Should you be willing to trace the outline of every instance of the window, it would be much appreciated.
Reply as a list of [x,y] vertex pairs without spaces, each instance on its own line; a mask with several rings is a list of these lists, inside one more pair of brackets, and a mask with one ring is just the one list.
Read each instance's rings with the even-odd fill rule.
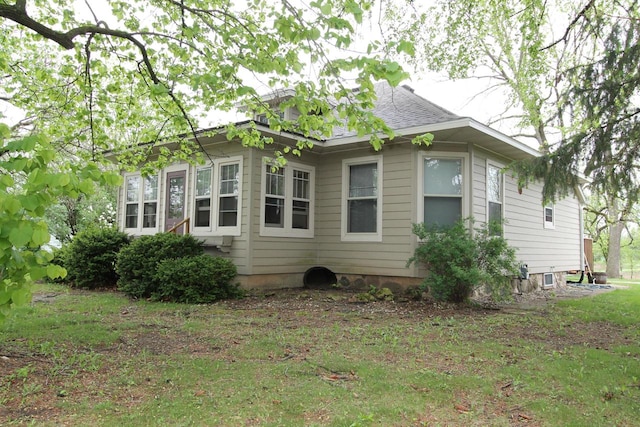
[[195,204],[194,227],[209,227],[211,222],[211,195],[213,168],[211,167],[204,168],[198,168],[196,172]]
[[125,177],[126,184],[125,187],[125,229],[135,230],[146,229],[152,230],[157,228],[158,192],[158,177],[157,175],[144,178],[139,175],[134,175]]
[[543,211],[544,219],[544,228],[547,228],[551,229],[555,228],[554,217],[554,206],[552,205],[548,205],[546,206],[545,206]]
[[239,227],[240,206],[239,199],[241,192],[241,158],[236,158],[223,161],[215,161],[213,165],[202,167],[196,169],[194,188],[194,212],[193,216],[194,224],[194,230],[204,233],[214,234],[229,233],[236,235],[240,232]]
[[285,166],[274,170],[270,164],[264,164],[262,191],[261,216],[261,235],[267,236],[294,237],[313,237],[313,194],[315,169],[309,166],[288,162]]
[[126,205],[125,224],[125,228],[137,228],[138,224],[139,193],[141,176],[133,176],[126,179]]
[[544,273],[544,288],[547,288],[554,287],[555,282],[554,279],[554,274],[552,273]]
[[154,176],[151,176],[144,179],[144,187],[143,196],[144,200],[143,207],[143,228],[155,228],[157,221],[158,193],[158,175]]
[[218,200],[219,213],[218,216],[218,227],[235,227],[238,223],[238,207],[239,185],[240,180],[238,163],[232,164],[224,164],[220,166],[220,174]]
[[380,157],[368,157],[343,161],[343,240],[368,241],[381,241],[382,237],[381,224],[381,218],[382,202],[381,198],[382,176],[382,162]]
[[449,226],[462,218],[463,206],[463,158],[445,158],[425,157],[423,161],[423,220],[426,225]]
[[285,194],[285,168],[280,168],[276,170],[271,170],[271,166],[266,165],[266,184],[265,191],[266,195],[265,200],[265,208],[264,223],[266,227],[271,227],[284,228],[284,216]]
[[293,169],[293,194],[292,217],[292,227],[298,229],[309,229],[310,185],[310,174],[309,172]]
[[487,223],[494,227],[497,226],[501,228],[494,228],[490,227],[491,234],[499,236],[503,221],[503,175],[500,167],[487,163],[487,181],[486,185],[487,201]]
[[[266,113],[260,113],[262,114],[257,114],[255,117],[255,121],[260,124],[269,125],[269,117],[273,117],[272,116]],[[284,111],[278,111],[273,111],[272,114],[279,117],[281,120],[285,117]]]

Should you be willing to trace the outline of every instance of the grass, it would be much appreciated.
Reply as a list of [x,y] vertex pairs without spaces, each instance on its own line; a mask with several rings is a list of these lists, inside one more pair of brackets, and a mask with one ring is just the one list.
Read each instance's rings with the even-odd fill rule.
[[165,425],[278,426],[402,426],[441,425],[636,426],[640,404],[640,284],[630,284],[628,288],[577,300],[560,301],[533,309],[492,311],[427,304],[348,304],[341,296],[312,293],[291,296],[291,307],[280,297],[207,305],[181,305],[132,301],[116,293],[71,292],[61,287],[42,285],[36,292],[54,293],[58,296],[16,310],[0,331],[0,420],[6,425],[84,425],[155,426]]

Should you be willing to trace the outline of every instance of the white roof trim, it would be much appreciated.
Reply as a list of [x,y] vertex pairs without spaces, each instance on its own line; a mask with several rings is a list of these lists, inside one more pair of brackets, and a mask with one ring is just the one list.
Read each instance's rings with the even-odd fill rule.
[[[395,130],[396,136],[413,135],[467,127],[474,129],[509,145],[532,156],[538,157],[540,154],[537,150],[521,142],[470,118],[460,118],[460,119],[439,123],[419,126]],[[362,137],[354,136],[328,139],[322,146],[329,147],[338,146],[367,141],[370,137],[366,135]],[[378,136],[385,138],[384,134]]]

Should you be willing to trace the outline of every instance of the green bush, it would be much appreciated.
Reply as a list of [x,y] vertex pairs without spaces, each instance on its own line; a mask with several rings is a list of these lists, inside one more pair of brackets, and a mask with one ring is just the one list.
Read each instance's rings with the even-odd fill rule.
[[423,224],[414,224],[413,233],[421,240],[408,264],[421,262],[427,269],[428,273],[422,285],[436,300],[456,303],[466,301],[478,287],[485,286],[490,295],[496,299],[500,299],[510,295],[510,275],[517,274],[517,264],[514,250],[500,234],[496,233],[495,226],[477,228],[473,234],[465,221],[461,220],[449,228],[435,227],[428,227]]
[[188,256],[173,260],[164,260],[159,263],[155,277],[158,287],[157,293],[152,296],[159,300],[188,303],[208,303],[222,299],[235,298],[241,296],[241,290],[232,281],[237,275],[236,266],[229,260],[219,257],[214,257],[205,254],[196,256]]
[[204,254],[202,243],[189,234],[183,235],[178,235],[171,233],[160,233],[150,236],[143,236],[133,240],[130,245],[124,248],[118,255],[116,265],[116,271],[119,275],[118,284],[118,289],[130,296],[136,298],[149,298],[157,291],[158,287],[155,277],[158,265],[161,261]]
[[62,250],[62,260],[68,275],[65,281],[79,288],[92,289],[116,286],[117,276],[114,266],[118,252],[129,244],[129,237],[124,233],[113,228],[92,228],[78,233],[69,244],[67,248]]

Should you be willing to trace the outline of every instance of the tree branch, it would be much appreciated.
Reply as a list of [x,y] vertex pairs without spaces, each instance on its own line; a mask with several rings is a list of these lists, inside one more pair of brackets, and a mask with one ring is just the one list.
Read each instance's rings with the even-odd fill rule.
[[569,24],[565,30],[565,32],[561,38],[553,42],[547,46],[542,48],[541,50],[546,50],[564,41],[566,42],[570,33],[572,29],[578,22],[582,18],[586,19],[586,12],[590,9],[595,6],[595,0],[590,0]]

